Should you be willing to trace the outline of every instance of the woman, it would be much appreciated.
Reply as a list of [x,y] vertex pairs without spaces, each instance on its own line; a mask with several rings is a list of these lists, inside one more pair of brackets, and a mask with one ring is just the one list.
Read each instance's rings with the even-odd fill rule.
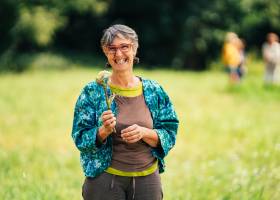
[[107,110],[104,92],[101,85],[94,81],[86,85],[83,90],[77,101],[75,109],[72,134],[75,143],[81,154],[81,162],[86,178],[83,186],[82,195],[85,200],[106,200],[110,199],[125,200],[131,199],[152,200],[163,199],[162,191],[159,173],[164,172],[164,158],[175,143],[176,136],[178,125],[178,119],[169,98],[160,85],[153,81],[135,76],[133,72],[133,64],[139,60],[136,56],[138,45],[138,37],[134,30],[124,25],[114,25],[105,30],[104,34],[101,40],[101,46],[105,54],[112,69],[112,74],[104,80],[109,94],[115,93],[117,95],[112,103],[111,110]]

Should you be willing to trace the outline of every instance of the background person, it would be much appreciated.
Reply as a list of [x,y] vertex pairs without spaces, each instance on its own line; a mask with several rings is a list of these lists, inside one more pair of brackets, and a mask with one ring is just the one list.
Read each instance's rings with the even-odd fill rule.
[[240,52],[238,47],[239,39],[236,33],[230,32],[229,31],[226,35],[225,40],[222,51],[222,59],[223,63],[229,74],[229,79],[231,83],[236,83],[240,81],[240,77],[238,73],[238,66],[240,65],[241,61],[241,57]]
[[279,74],[277,74],[277,73],[279,66],[278,66],[280,62],[280,50],[279,37],[274,33],[269,33],[267,36],[267,41],[263,44],[262,51],[263,57],[265,64],[265,71],[264,80],[266,84],[272,84],[279,81]]
[[245,41],[243,39],[239,38],[236,40],[236,44],[239,52],[240,58],[240,64],[238,66],[237,71],[240,81],[248,71],[248,70],[246,66],[246,60],[245,45]]

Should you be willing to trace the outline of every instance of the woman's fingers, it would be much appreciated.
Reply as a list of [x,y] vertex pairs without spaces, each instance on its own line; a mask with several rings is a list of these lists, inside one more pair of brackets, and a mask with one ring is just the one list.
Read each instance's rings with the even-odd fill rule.
[[114,128],[116,125],[116,120],[115,120],[111,123],[110,123],[109,127],[112,128]]
[[116,119],[113,115],[112,117],[107,119],[108,120],[103,121],[103,125],[106,126],[110,126],[114,121],[115,123]]
[[133,125],[132,125],[122,130],[121,133],[122,134],[126,135],[128,133],[137,129],[138,127],[139,126],[135,124]]
[[122,139],[128,143],[134,143],[142,139],[143,135],[142,131],[142,127],[139,126],[135,124],[131,126],[130,126],[125,129],[124,128],[121,132],[121,135]]
[[112,118],[113,117],[115,116],[113,114],[109,114],[107,115],[103,115],[102,117],[102,121],[105,121]]
[[110,110],[107,110],[102,113],[102,117],[108,115],[112,114],[114,113]]
[[103,124],[103,125],[108,131],[112,132],[114,128],[116,125],[116,118],[112,112],[111,110],[108,110],[103,112],[101,117]]
[[125,138],[124,140],[128,143],[134,143],[140,140],[141,139],[141,135],[137,135],[139,134],[135,135],[134,135],[130,137]]
[[114,115],[111,110],[107,110],[109,111],[104,111],[102,114],[101,119],[102,117],[102,121],[105,121],[113,117],[114,117]]
[[117,119],[114,117],[114,115],[111,110],[106,110],[108,111],[104,111],[102,114],[101,118],[103,122],[103,123],[107,121],[109,121],[113,119]]

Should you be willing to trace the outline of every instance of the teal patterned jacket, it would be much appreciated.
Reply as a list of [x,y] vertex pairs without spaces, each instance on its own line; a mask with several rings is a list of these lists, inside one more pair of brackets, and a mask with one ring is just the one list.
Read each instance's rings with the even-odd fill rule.
[[[86,177],[95,177],[102,173],[106,169],[110,166],[112,157],[112,137],[110,136],[107,138],[105,143],[100,145],[96,145],[96,136],[98,129],[102,124],[100,117],[103,112],[107,109],[104,92],[102,87],[94,81],[87,84],[83,89],[76,103],[74,114],[72,133],[72,137],[76,146],[80,152],[80,159],[83,170]],[[145,101],[152,115],[154,129],[157,133],[159,138],[160,144],[157,148],[152,148],[152,155],[158,159],[159,171],[161,174],[165,169],[164,158],[175,144],[176,136],[179,122],[173,106],[168,96],[160,85],[154,81],[148,80],[141,78],[143,86],[143,93]],[[113,101],[111,109],[116,116],[117,114],[117,107],[115,102]],[[111,89],[107,88],[109,95]]]

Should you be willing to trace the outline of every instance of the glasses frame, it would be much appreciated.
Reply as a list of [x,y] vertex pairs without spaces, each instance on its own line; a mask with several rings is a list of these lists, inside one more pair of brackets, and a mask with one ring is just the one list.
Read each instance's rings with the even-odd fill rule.
[[[122,53],[130,52],[128,51],[130,51],[132,46],[133,46],[133,43],[123,43],[119,45],[107,45],[106,47],[106,51],[108,54],[115,55],[119,49]],[[126,49],[122,48],[125,46],[127,45],[129,47]],[[113,49],[110,49],[111,48]]]

